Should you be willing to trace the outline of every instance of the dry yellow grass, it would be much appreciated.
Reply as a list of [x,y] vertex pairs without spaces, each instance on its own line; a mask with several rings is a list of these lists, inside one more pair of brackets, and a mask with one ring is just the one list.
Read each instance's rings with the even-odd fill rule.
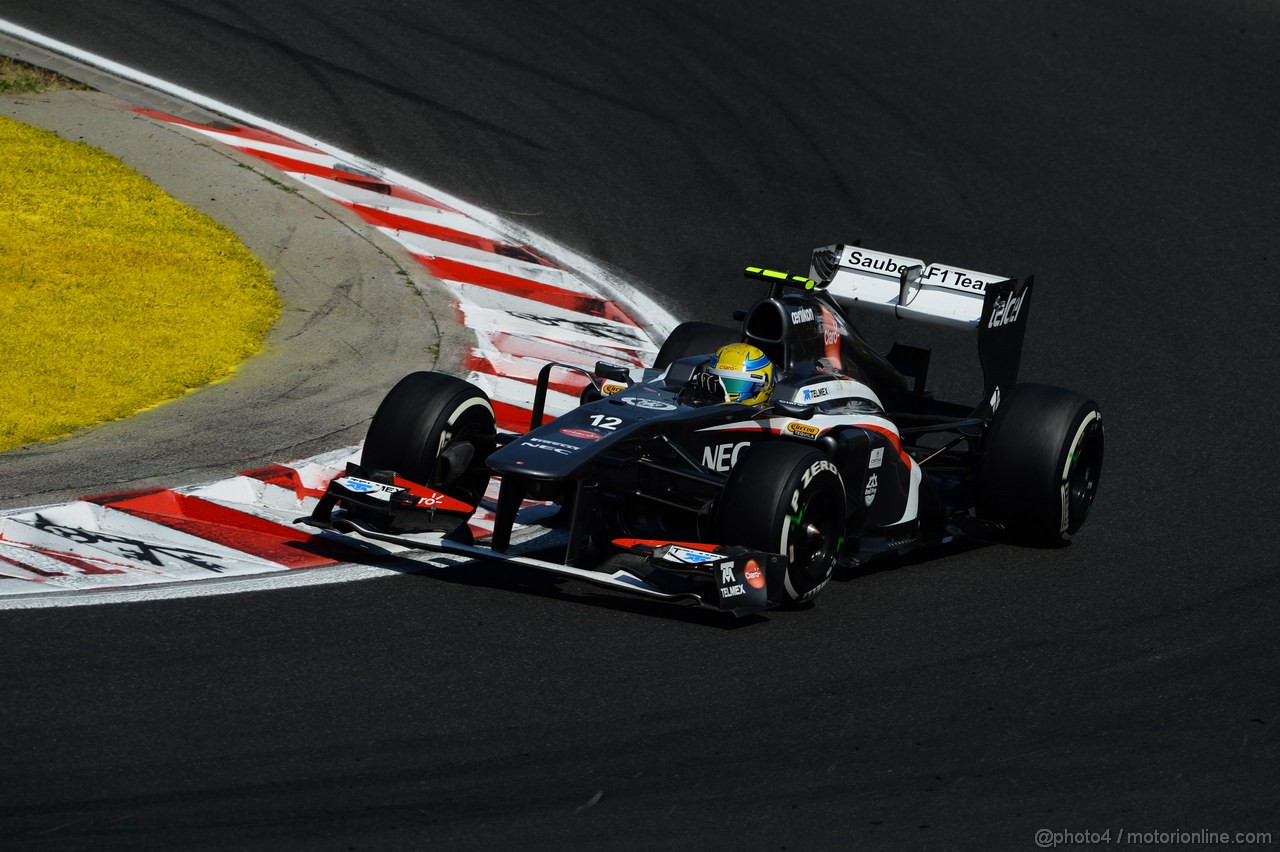
[[257,350],[281,310],[268,270],[225,228],[177,201],[112,156],[0,116],[0,374],[0,450],[64,435],[80,428],[125,417],[232,374],[239,363]]

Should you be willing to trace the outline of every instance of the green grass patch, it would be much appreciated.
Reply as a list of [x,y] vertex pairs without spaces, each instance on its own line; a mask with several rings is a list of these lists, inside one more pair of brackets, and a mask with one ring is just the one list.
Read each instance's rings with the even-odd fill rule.
[[0,450],[61,436],[84,427],[123,418],[231,375],[243,360],[258,350],[281,309],[269,272],[228,229],[174,199],[111,155],[0,116],[0,351]]
[[28,94],[64,90],[88,90],[88,87],[50,71],[30,65],[8,57],[0,56],[0,93],[9,94]]

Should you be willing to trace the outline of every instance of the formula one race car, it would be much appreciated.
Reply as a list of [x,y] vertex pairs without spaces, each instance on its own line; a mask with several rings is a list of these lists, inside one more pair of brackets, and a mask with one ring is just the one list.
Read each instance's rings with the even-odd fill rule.
[[[814,250],[809,277],[752,267],[745,273],[770,285],[768,294],[735,315],[739,328],[696,322],[682,323],[664,342],[651,369],[598,363],[593,373],[567,364],[547,364],[539,374],[530,429],[522,435],[498,431],[491,402],[479,387],[444,373],[409,374],[388,393],[371,422],[360,463],[333,480],[305,524],[438,552],[505,561],[659,599],[684,600],[739,615],[814,599],[837,567],[966,536],[1048,545],[1063,544],[1082,526],[1096,494],[1103,457],[1103,425],[1096,403],[1063,388],[1016,383],[1033,284],[840,244]],[[968,405],[938,401],[924,387],[930,351],[897,344],[881,356],[847,320],[859,309],[974,331],[985,384],[982,398]],[[589,379],[578,407],[549,421],[542,415],[551,373],[577,370]],[[483,502],[493,515],[492,537],[477,542],[468,523]],[[484,498],[493,479],[497,498]]]

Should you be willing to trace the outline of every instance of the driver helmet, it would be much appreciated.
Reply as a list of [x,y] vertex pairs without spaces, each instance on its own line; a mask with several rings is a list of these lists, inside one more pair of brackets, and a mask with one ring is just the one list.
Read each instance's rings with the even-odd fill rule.
[[750,405],[760,404],[768,400],[775,383],[773,364],[761,349],[746,343],[731,343],[717,350],[708,365],[709,373],[718,377],[725,391],[725,397],[728,402]]

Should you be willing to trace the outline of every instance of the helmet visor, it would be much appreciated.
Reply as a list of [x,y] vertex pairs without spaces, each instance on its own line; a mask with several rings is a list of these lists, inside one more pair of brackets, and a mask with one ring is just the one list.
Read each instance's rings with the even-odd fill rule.
[[759,373],[751,373],[726,369],[714,368],[710,371],[718,376],[727,394],[731,399],[748,398],[756,395],[764,388],[766,381],[766,377]]

